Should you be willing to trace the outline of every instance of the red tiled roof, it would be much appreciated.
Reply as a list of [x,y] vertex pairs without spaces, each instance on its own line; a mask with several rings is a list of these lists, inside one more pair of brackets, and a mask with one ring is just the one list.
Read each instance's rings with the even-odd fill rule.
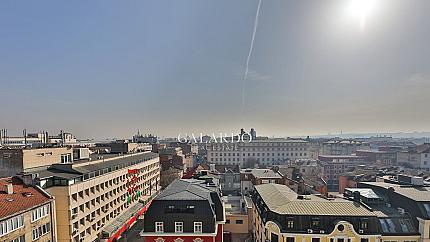
[[[34,187],[24,185],[22,181],[18,178],[14,177],[15,178],[0,178],[0,218],[4,218],[36,206],[41,205],[49,201],[50,199],[49,197],[38,190]],[[13,184],[13,194],[7,194],[4,190],[4,186],[8,184]],[[25,196],[25,194],[28,194],[31,193],[31,196]]]

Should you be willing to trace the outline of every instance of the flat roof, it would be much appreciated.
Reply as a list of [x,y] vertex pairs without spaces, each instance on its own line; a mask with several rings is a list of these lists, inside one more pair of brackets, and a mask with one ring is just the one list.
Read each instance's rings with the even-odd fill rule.
[[376,187],[378,187],[386,189],[393,188],[395,193],[399,194],[412,200],[420,202],[430,202],[430,187],[428,186],[424,186],[402,185],[393,183],[379,182],[360,182],[360,183]]
[[[128,167],[138,163],[153,159],[158,157],[158,154],[149,152],[145,152],[143,153],[139,153],[119,156],[117,155],[108,158],[96,160],[89,160],[66,164],[54,164],[46,169],[35,171],[40,176],[38,177],[43,178],[56,177],[69,180],[74,179],[81,177],[86,174],[97,172],[102,174],[116,170]],[[95,173],[94,176],[98,176]],[[104,170],[108,169],[108,171]]]

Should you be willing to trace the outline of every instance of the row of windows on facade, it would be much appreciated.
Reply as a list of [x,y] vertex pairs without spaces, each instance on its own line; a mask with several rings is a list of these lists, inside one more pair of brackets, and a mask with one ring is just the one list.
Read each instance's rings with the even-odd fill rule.
[[[194,222],[194,233],[202,233],[203,231],[203,227],[202,222]],[[164,232],[164,222],[155,222],[155,232],[160,233]],[[175,222],[175,233],[183,233],[183,222]]]
[[[103,227],[106,222],[117,217],[127,206],[125,205],[121,205],[121,206],[117,208],[113,211],[109,213],[108,214],[109,211],[108,210],[104,210],[104,214],[107,214],[107,215],[96,222],[90,225],[86,228],[80,233],[80,237],[84,237],[87,234],[91,235],[93,230],[94,231],[98,231]],[[75,222],[73,225],[73,231],[71,232],[76,231],[76,233],[79,229],[79,224],[83,226],[85,226],[85,221],[87,221],[92,222],[95,217],[96,216],[90,215],[89,215],[84,218],[80,219],[79,223]],[[100,211],[98,209],[98,215],[100,215]],[[78,240],[79,235],[76,236],[77,240]]]
[[[335,238],[330,238],[329,242],[350,242],[353,240],[350,238],[337,238],[335,241]],[[296,242],[296,238],[294,237],[286,237],[286,242]],[[275,241],[277,242],[279,241],[275,239],[273,239],[278,237],[276,234],[272,233],[271,236],[271,241]],[[313,238],[312,237],[311,242],[320,242],[321,240],[321,238]],[[361,237],[360,242],[369,242],[369,239],[367,238],[362,238]]]
[[[243,220],[235,220],[235,224],[243,224]],[[226,221],[226,224],[230,224],[231,222],[228,218]]]
[[[86,210],[96,206],[96,203],[100,205],[108,199],[115,196],[120,193],[125,191],[126,190],[126,186],[124,184],[123,186],[116,188],[101,195],[95,198],[94,198],[90,201],[88,201],[83,204],[79,205],[79,209],[81,212],[85,212]],[[121,198],[121,200],[125,200],[127,193],[125,193],[120,195],[120,197],[118,197],[113,200],[108,202],[108,204],[104,205],[102,205],[108,207],[109,204],[112,208],[112,205],[117,203]],[[144,186],[146,184],[140,184],[136,186],[137,191],[138,190],[142,189],[142,193],[140,194],[149,195],[151,192],[150,188],[143,189]],[[78,214],[78,207],[74,207],[72,210],[72,216]],[[155,180],[155,178],[150,181]]]
[[[332,242],[351,242],[352,240],[352,238],[330,238],[329,241]],[[278,238],[277,234],[272,233],[271,236],[271,241],[274,242],[274,241],[278,242],[277,238]],[[286,242],[296,242],[296,238],[294,237],[286,237]],[[321,240],[321,238],[312,238],[311,241],[314,242],[320,242]],[[360,242],[369,242],[369,238],[360,238]],[[385,240],[382,242],[397,242],[399,241],[395,241]],[[415,242],[417,241],[406,240],[402,242]]]
[[[211,157],[211,161],[240,161],[240,158],[215,158]],[[282,161],[283,159],[279,157],[277,158],[261,158],[261,161]],[[242,158],[242,161],[246,161],[246,158]],[[260,158],[255,159],[258,161],[260,161]],[[300,153],[300,156],[302,156],[302,153]],[[306,153],[304,153],[304,156],[306,156]]]
[[[165,242],[165,239],[163,238],[157,238],[156,237],[155,242]],[[181,238],[177,238],[172,241],[176,242],[184,242],[185,240]],[[193,242],[203,242],[204,240],[200,238],[197,238],[193,239]]]
[[[83,180],[87,180],[108,173],[126,168],[130,167],[137,164],[156,158],[154,157],[150,158],[141,159],[127,162],[125,162],[120,164],[105,168],[94,171],[84,174],[83,179]],[[154,163],[150,165],[148,165],[140,169],[140,172],[144,172],[153,168],[159,167],[159,163]],[[128,174],[126,175],[130,175],[132,174]]]
[[[267,142],[261,143],[263,142],[252,142],[248,143],[237,143],[241,145],[241,146],[254,147],[265,147],[277,146],[296,147],[305,147],[309,144],[308,143],[304,143],[286,142],[279,142],[273,143]],[[212,147],[220,148],[227,144],[219,143],[221,144],[211,144]]]
[[[126,177],[131,178],[126,175],[123,175],[123,176],[116,178],[113,179],[86,189],[77,193],[72,194],[71,198],[76,202],[78,198],[78,195],[81,199],[85,198],[86,195],[88,197],[92,195],[90,194],[95,194],[101,190],[107,189],[115,185],[119,185],[119,182],[124,182]],[[143,175],[139,177],[138,176],[137,182],[147,179],[149,175],[150,176],[154,175],[156,173],[155,171],[148,175]],[[149,185],[151,180],[155,179],[153,177],[152,179],[147,181],[142,185]],[[125,188],[126,184],[120,186],[121,190]],[[115,189],[111,190],[114,191]]]
[[[24,226],[24,217],[23,215],[19,215],[4,221],[0,222],[0,236],[2,236],[10,233]],[[40,219],[45,217],[49,215],[49,204],[42,206],[31,211],[31,223],[38,221]]]
[[[307,151],[307,148],[267,148],[246,148],[242,149],[238,152],[255,151],[274,151],[278,152],[283,151]],[[229,153],[224,152],[225,157],[227,154],[230,155],[235,155],[235,153],[236,153],[238,157],[241,154],[236,152],[231,152],[232,151],[239,151],[236,149],[230,149],[230,151]],[[220,153],[222,157],[223,151],[225,151],[229,151],[229,150],[214,150],[211,152],[216,153]],[[244,156],[247,153],[243,153]]]
[[32,230],[32,241],[34,241],[47,234],[51,231],[50,224],[51,223],[47,223],[45,224],[40,226]]
[[[246,153],[248,154],[244,153],[243,152],[242,157],[250,156],[254,157],[255,156],[263,156],[266,154],[266,156],[306,156],[307,154],[308,153]],[[235,156],[240,157],[240,153],[213,153],[212,156],[217,156],[215,157],[221,156],[219,157],[226,156]]]

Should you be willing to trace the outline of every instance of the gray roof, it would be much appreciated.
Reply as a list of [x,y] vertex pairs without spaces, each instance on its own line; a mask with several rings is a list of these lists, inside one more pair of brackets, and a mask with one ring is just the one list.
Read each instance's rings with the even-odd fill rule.
[[82,161],[74,163],[68,164],[54,164],[47,168],[42,169],[34,172],[39,174],[39,178],[43,178],[56,177],[70,180],[92,172],[99,171],[108,168],[112,168],[112,170],[117,170],[113,168],[122,169],[138,163],[158,157],[158,154],[153,153],[149,152],[143,153],[137,153],[132,155],[126,156],[119,156],[117,155],[109,159],[101,160]]
[[358,203],[343,199],[330,200],[324,199],[314,195],[310,195],[303,199],[298,199],[298,194],[285,185],[269,183],[271,184],[264,184],[255,186],[256,191],[257,191],[271,211],[281,214],[296,215],[316,215],[339,216],[371,216],[376,217],[376,215]]
[[257,178],[282,178],[279,174],[270,169],[252,169],[251,172],[252,175]]
[[430,202],[430,187],[422,186],[406,186],[402,185],[383,182],[361,182],[362,184],[366,184],[372,186],[383,188],[387,189],[391,187],[393,188],[395,192],[399,194],[415,201],[422,202]]
[[360,196],[367,198],[377,199],[382,198],[376,194],[372,189],[368,188],[345,188],[345,190],[349,190],[352,193],[356,192],[356,191],[360,193]]
[[173,182],[164,190],[159,194],[155,200],[211,200],[210,195],[211,192],[216,192],[217,187],[208,187],[205,182],[201,180],[191,179],[178,179]]

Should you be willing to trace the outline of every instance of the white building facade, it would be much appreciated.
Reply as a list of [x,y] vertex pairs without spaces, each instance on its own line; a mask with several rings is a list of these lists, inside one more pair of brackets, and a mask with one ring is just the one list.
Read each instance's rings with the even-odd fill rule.
[[207,157],[209,163],[222,164],[227,164],[231,165],[233,164],[244,165],[246,162],[253,161],[260,164],[267,165],[271,165],[284,164],[289,161],[300,159],[308,159],[310,155],[309,152],[309,142],[304,140],[282,139],[268,139],[266,140],[252,140],[251,142],[227,143],[211,143],[207,145]]

